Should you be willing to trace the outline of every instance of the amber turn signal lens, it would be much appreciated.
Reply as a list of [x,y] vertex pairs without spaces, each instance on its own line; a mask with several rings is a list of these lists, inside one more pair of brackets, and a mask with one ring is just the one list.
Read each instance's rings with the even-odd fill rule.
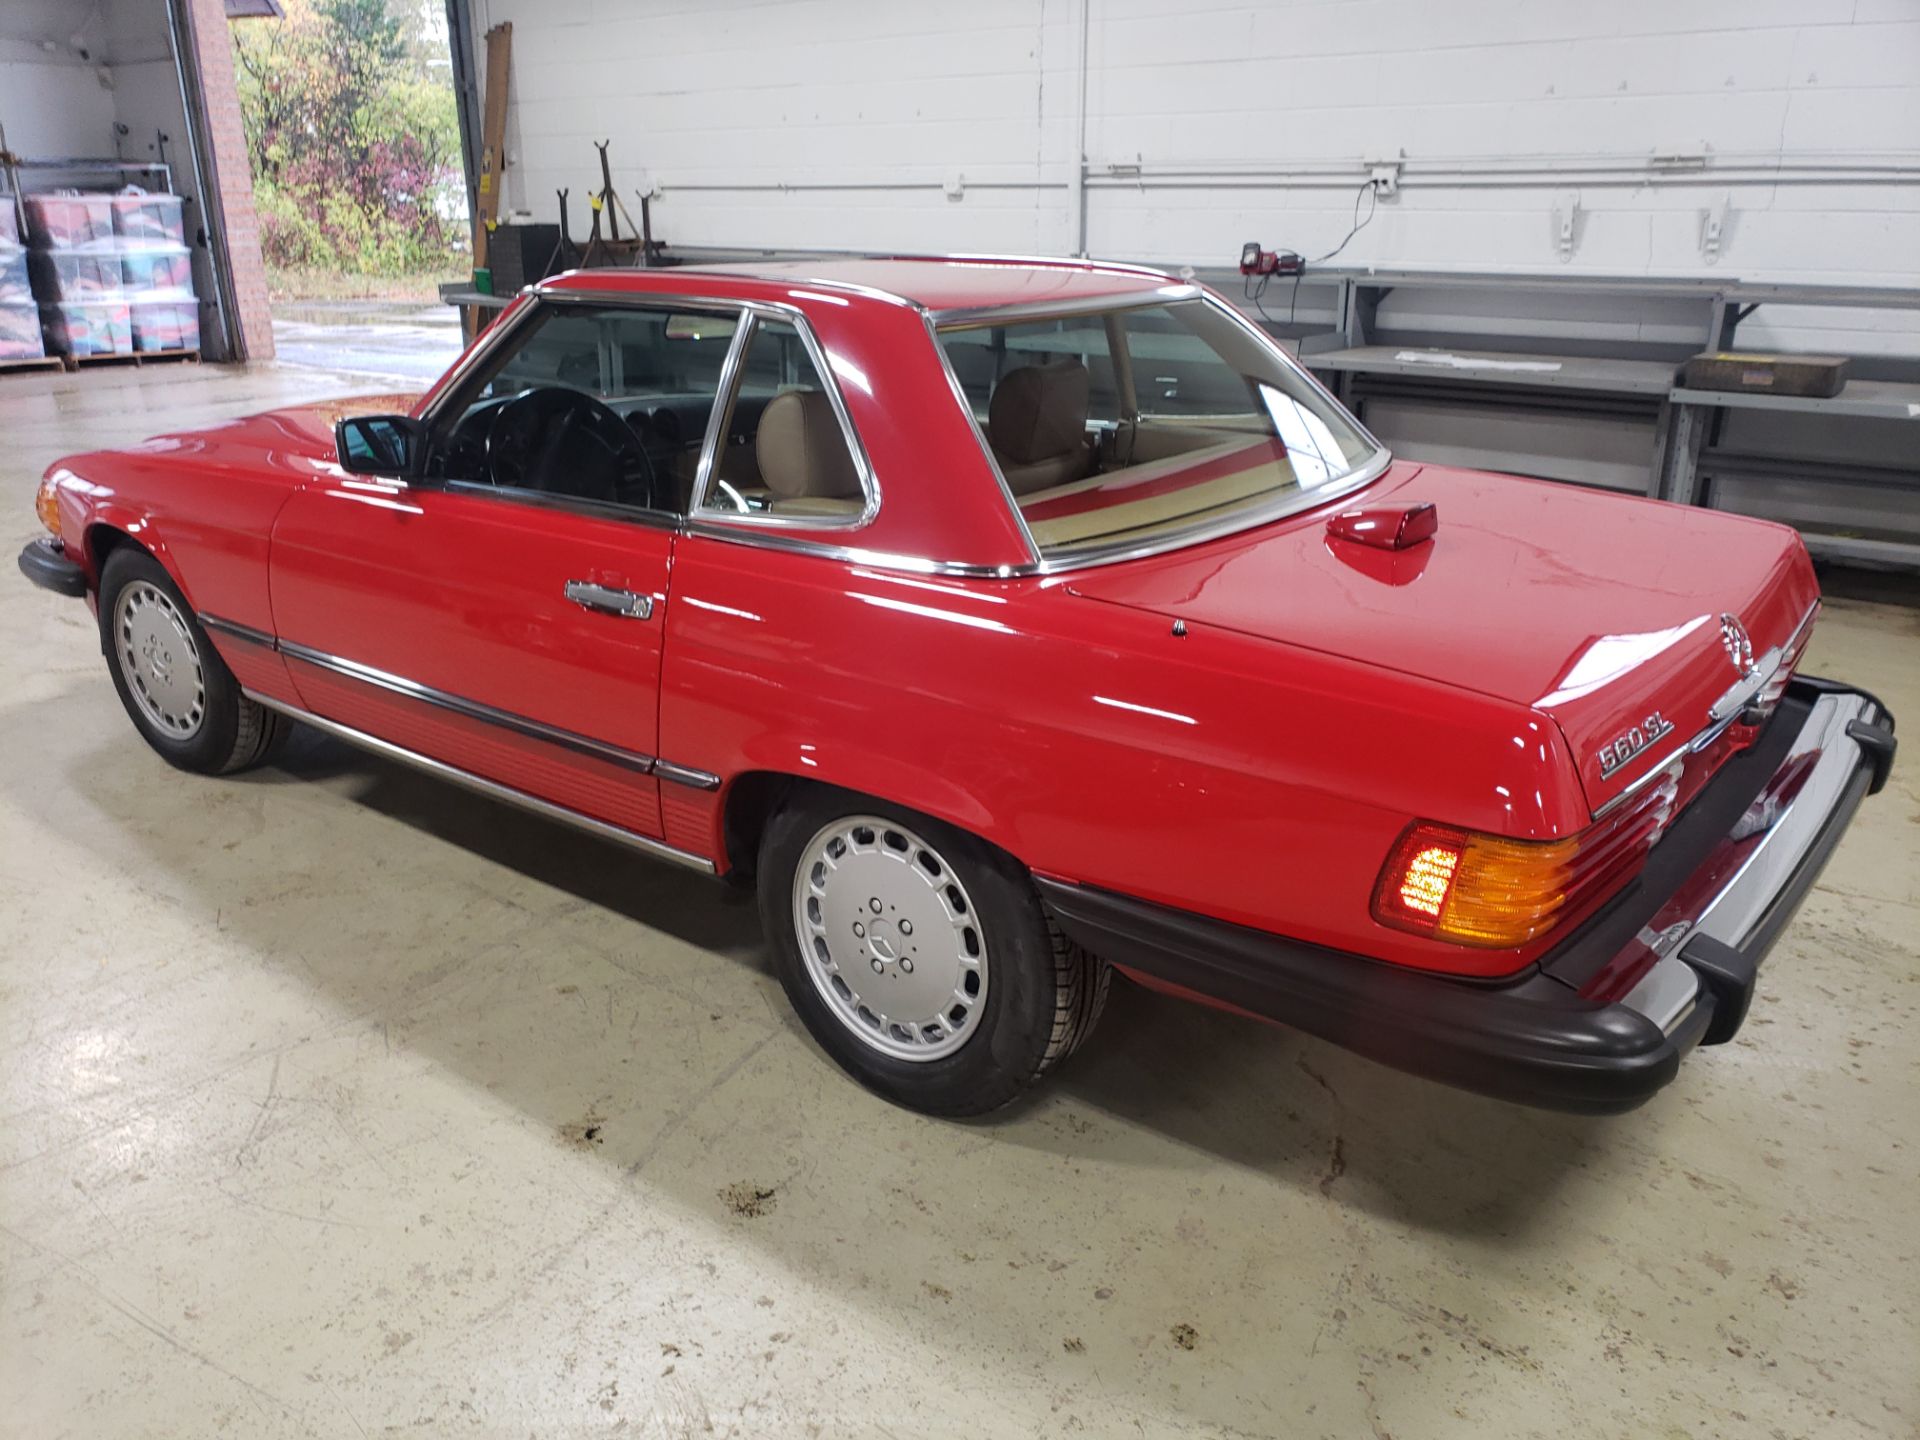
[[56,489],[51,479],[43,479],[36,493],[35,504],[36,513],[43,526],[57,538],[60,536],[60,529]]
[[1519,841],[1424,822],[1411,825],[1391,851],[1373,895],[1372,913],[1384,925],[1454,943],[1483,948],[1516,948],[1546,933],[1588,902],[1612,889],[1636,871],[1673,816],[1677,790],[1677,768],[1606,820],[1566,839],[1544,842]]

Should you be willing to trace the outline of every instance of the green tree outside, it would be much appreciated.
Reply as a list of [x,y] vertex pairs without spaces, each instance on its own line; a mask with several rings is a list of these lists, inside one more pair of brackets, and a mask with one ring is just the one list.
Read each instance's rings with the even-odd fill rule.
[[283,0],[284,19],[239,21],[231,29],[240,103],[253,171],[264,255],[280,289],[312,289],[297,278],[403,277],[456,274],[467,265],[468,238],[457,112],[444,30],[431,0]]

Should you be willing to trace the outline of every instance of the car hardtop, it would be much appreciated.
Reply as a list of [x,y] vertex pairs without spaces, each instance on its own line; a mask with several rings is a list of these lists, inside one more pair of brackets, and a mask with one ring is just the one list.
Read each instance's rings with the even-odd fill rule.
[[534,286],[536,293],[565,294],[582,292],[643,297],[705,298],[728,302],[791,304],[810,312],[823,304],[843,306],[861,301],[906,306],[944,318],[948,315],[996,309],[1059,306],[1067,310],[1102,303],[1146,302],[1172,287],[1190,289],[1165,271],[1107,262],[983,256],[898,256],[728,263],[655,269],[597,269],[569,271]]

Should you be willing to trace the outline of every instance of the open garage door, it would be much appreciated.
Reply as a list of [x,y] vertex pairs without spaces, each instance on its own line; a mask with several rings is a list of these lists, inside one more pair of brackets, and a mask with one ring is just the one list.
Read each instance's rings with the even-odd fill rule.
[[[212,40],[225,47],[225,10],[202,0],[114,1],[86,8],[60,0],[11,0],[0,12],[0,192],[0,363],[29,362],[37,351],[73,366],[179,358],[244,359],[249,349],[235,297],[234,266],[201,69],[196,26],[218,25]],[[238,235],[258,272],[257,242],[250,222]]]

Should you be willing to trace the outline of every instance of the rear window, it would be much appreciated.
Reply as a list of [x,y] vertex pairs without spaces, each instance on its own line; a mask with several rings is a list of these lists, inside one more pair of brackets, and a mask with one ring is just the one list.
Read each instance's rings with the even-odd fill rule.
[[1348,479],[1375,455],[1375,447],[1343,411],[1243,326],[1203,300],[1000,324],[972,322],[940,328],[939,337],[976,421],[1044,558],[1064,558],[1165,537],[1243,513],[1249,516]]

